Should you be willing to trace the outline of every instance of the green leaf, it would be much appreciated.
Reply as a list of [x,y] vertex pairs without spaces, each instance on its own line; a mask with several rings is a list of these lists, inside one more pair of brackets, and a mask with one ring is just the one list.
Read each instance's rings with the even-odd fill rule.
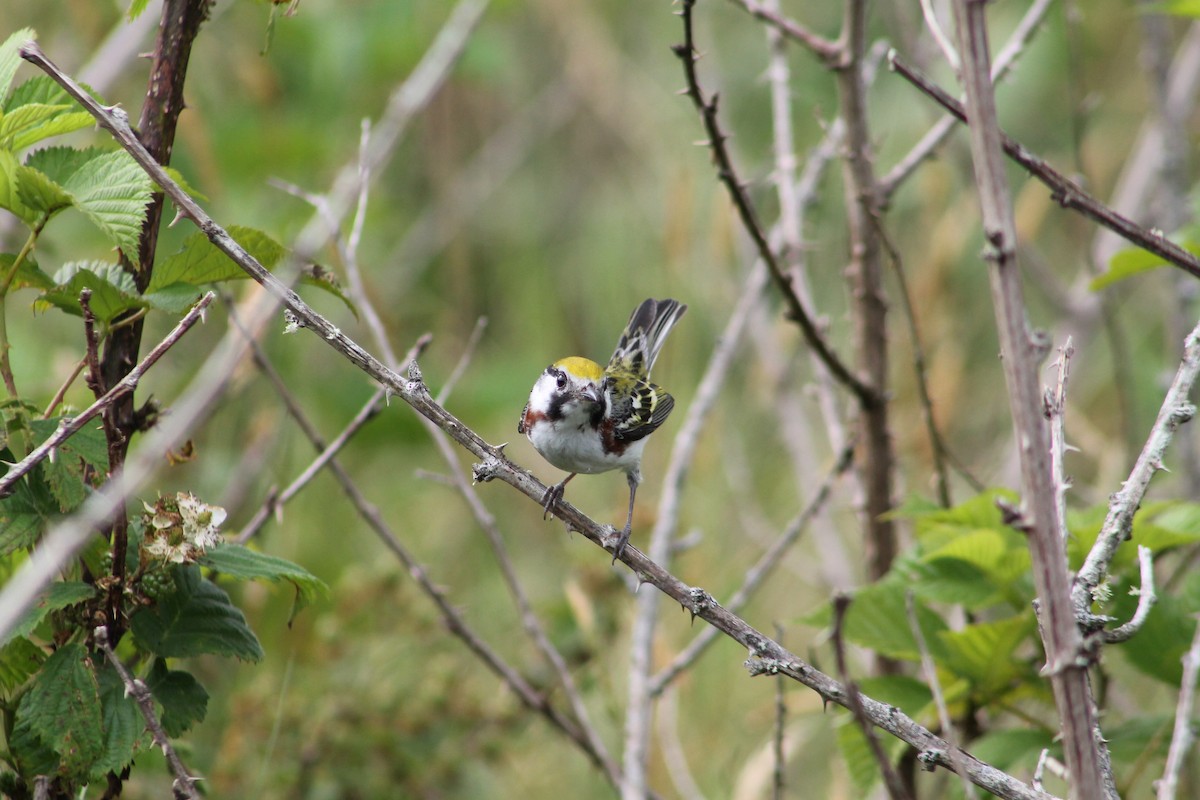
[[71,96],[48,76],[38,75],[23,83],[15,89],[7,105],[14,114],[25,108],[41,106],[52,108],[53,112],[44,116],[38,111],[40,119],[34,124],[26,124],[21,132],[16,133],[8,146],[15,151],[19,151],[47,138],[68,133],[94,125],[95,121],[90,114],[83,110]]
[[48,520],[57,515],[57,505],[39,470],[35,471],[16,484],[11,495],[0,500],[0,555],[8,555],[17,550],[31,547],[41,533]]
[[243,660],[258,661],[264,656],[261,646],[248,625],[242,612],[233,605],[228,595],[219,587],[201,577],[200,569],[193,564],[172,569],[176,589],[162,597],[155,606],[138,610],[131,619],[131,628],[138,641],[143,647],[161,657],[186,657],[204,654],[233,656]]
[[[1090,287],[1092,291],[1098,291],[1118,282],[1137,275],[1166,265],[1167,263],[1162,257],[1140,248],[1130,248],[1117,252],[1110,261],[1108,271],[1091,280]],[[1194,241],[1187,240],[1179,242],[1180,246],[1194,255],[1200,253],[1200,249]]]
[[898,707],[914,717],[932,702],[933,696],[925,682],[914,677],[901,675],[888,675],[877,677],[866,677],[857,681],[861,692],[865,695],[887,704]]
[[878,764],[871,750],[869,743],[859,727],[850,716],[846,716],[837,727],[835,735],[838,748],[845,764],[857,797],[865,797],[880,777]]
[[23,728],[33,737],[58,754],[60,759],[59,772],[67,777],[83,777],[89,774],[91,767],[104,752],[101,705],[97,681],[93,666],[84,647],[76,642],[62,647],[49,657],[18,708],[16,728]]
[[174,738],[183,735],[192,725],[204,721],[209,695],[202,685],[189,672],[168,670],[164,659],[155,659],[146,681],[148,687],[163,709],[160,721],[167,735]]
[[182,314],[191,308],[203,294],[202,290],[189,284],[181,283],[175,283],[168,287],[142,295],[142,300],[152,308],[171,314]]
[[1014,532],[989,528],[983,528],[964,533],[945,541],[939,546],[925,553],[924,560],[928,562],[940,559],[955,559],[968,563],[989,575],[997,588],[1005,588],[1028,574],[1031,562],[1029,554],[1018,535]]
[[905,573],[910,579],[910,585],[917,596],[927,601],[962,605],[967,610],[976,610],[993,605],[1001,600],[1002,596],[988,574],[969,562],[956,558],[925,558],[904,563]]
[[24,148],[15,144],[15,140],[42,126],[47,121],[60,114],[68,106],[39,103],[27,103],[10,109],[0,119],[0,147],[14,151]]
[[25,206],[48,218],[74,204],[74,199],[71,194],[39,170],[25,165],[16,167],[15,177],[19,200]]
[[75,316],[82,316],[82,307],[79,301],[80,292],[85,288],[91,289],[90,306],[97,319],[106,325],[122,314],[134,309],[145,308],[146,302],[137,292],[132,275],[124,271],[119,264],[96,261],[66,263],[54,276],[56,287],[42,294],[35,303],[36,308],[56,307]]
[[25,683],[31,675],[35,674],[47,656],[41,649],[27,638],[19,636],[11,639],[0,648],[0,693],[8,695]]
[[53,583],[40,593],[32,606],[20,621],[0,644],[6,644],[14,637],[24,637],[30,635],[48,614],[88,600],[96,596],[95,586],[81,582],[69,581],[60,581]]
[[[19,66],[22,62],[18,52],[20,46],[28,41],[36,39],[36,33],[30,28],[23,28],[10,35],[0,47],[0,101],[7,97],[12,81]],[[9,107],[4,105],[5,110]]]
[[43,218],[42,213],[24,203],[20,197],[18,173],[21,167],[14,155],[8,150],[0,149],[0,207],[9,211],[19,218],[29,227],[35,227]]
[[301,567],[287,560],[252,550],[241,545],[225,543],[209,551],[199,560],[200,564],[232,577],[247,580],[265,579],[276,582],[285,580],[293,584],[302,601],[306,603],[327,594],[328,588],[322,581]]
[[[35,262],[27,256],[18,267],[10,287],[10,291],[23,288],[34,288],[44,290],[52,288],[54,283],[51,277],[41,270]],[[16,257],[13,253],[2,253],[0,257],[0,275],[6,275],[11,269]]]
[[99,695],[101,703],[103,746],[102,754],[92,766],[92,778],[101,778],[109,771],[120,773],[133,759],[141,743],[146,728],[145,721],[135,698],[127,694],[125,684],[113,666],[106,662],[98,672]]
[[[178,251],[156,265],[147,292],[154,292],[176,284],[198,287],[205,284],[235,279],[248,278],[247,274],[224,253],[211,243],[203,233],[197,232],[187,237]],[[283,246],[261,231],[241,226],[231,226],[228,230],[229,234],[267,269],[272,269],[281,259],[285,252]]]
[[[57,503],[57,511],[64,513],[71,511],[85,500],[89,491],[87,466],[104,475],[108,468],[107,443],[100,424],[83,427],[57,447],[54,458],[43,461],[37,468]],[[40,444],[53,434],[62,417],[43,420],[32,420],[30,426],[36,442]]]
[[72,194],[77,208],[118,246],[132,263],[137,264],[139,235],[151,197],[152,183],[140,166],[125,151],[110,151],[88,161],[66,179],[63,187]]
[[1019,616],[988,622],[970,624],[957,631],[944,630],[938,634],[944,646],[945,656],[937,661],[939,665],[971,681],[976,691],[986,696],[1001,694],[1023,678],[1029,677],[1030,668],[1027,660],[1017,655],[1020,646],[1036,634],[1036,624],[1030,612]]
[[[970,744],[971,754],[999,769],[1007,771],[1016,771],[1020,766],[1031,772],[1036,764],[1042,750],[1049,748],[1053,753],[1058,750],[1052,733],[1034,728],[1020,728],[990,732]],[[1106,726],[1105,731],[1106,737],[1109,732]]]
[[[1145,674],[1177,689],[1182,677],[1182,657],[1187,651],[1196,629],[1197,602],[1184,592],[1179,595],[1160,593],[1157,602],[1139,632],[1128,642],[1112,645],[1136,668]],[[1129,619],[1136,605],[1137,598],[1129,595],[1126,590],[1115,595],[1113,615],[1122,621]]]
[[1174,722],[1174,714],[1142,714],[1112,726],[1105,725],[1104,733],[1113,760],[1127,764],[1144,763],[1147,757],[1161,759],[1165,758],[1170,744]]
[[[864,587],[854,593],[853,601],[846,613],[843,632],[847,640],[889,657],[910,660],[919,660],[920,654],[910,626],[906,608],[907,587],[896,581],[887,581]],[[941,655],[941,644],[936,634],[946,629],[945,623],[916,598],[915,610],[928,646],[936,661]],[[809,616],[805,621],[811,624],[831,624],[831,611],[829,605],[825,603],[818,613]]]
[[127,17],[128,21],[132,21],[142,14],[145,10],[148,4],[149,0],[131,0],[127,13]]
[[66,146],[54,146],[40,149],[29,155],[25,161],[25,165],[42,173],[58,184],[63,184],[82,167],[89,162],[110,152],[97,147],[77,148]]

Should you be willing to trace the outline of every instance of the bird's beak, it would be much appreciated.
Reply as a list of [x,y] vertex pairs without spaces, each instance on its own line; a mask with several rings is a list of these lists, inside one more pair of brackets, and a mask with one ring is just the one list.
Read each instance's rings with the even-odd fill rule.
[[590,403],[598,405],[602,402],[600,395],[600,391],[598,386],[591,384],[581,389],[579,393],[579,396]]

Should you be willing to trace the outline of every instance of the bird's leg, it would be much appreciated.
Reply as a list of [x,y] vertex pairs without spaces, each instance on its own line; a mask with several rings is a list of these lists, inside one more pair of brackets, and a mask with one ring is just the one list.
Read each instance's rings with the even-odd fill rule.
[[613,562],[622,557],[631,535],[632,516],[635,502],[636,490],[640,481],[640,475],[635,473],[631,473],[627,476],[630,489],[630,497],[626,524],[614,549]]
[[544,519],[548,518],[552,513],[553,508],[563,497],[566,484],[575,477],[577,473],[571,473],[559,483],[551,486],[547,489],[542,499],[542,503],[544,510]]

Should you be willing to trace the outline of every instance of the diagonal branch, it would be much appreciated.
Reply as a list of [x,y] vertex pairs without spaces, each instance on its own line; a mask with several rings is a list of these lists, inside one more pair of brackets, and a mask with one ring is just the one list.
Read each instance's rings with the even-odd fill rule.
[[[1007,135],[998,130],[999,144],[1007,155],[1050,189],[1054,200],[1065,208],[1073,209],[1132,243],[1160,257],[1170,264],[1196,277],[1200,277],[1200,259],[1166,238],[1162,233],[1144,228],[1093,197],[1077,184]],[[893,52],[889,60],[893,69],[916,87],[948,111],[960,122],[968,123],[968,113],[961,103],[931,81]]]

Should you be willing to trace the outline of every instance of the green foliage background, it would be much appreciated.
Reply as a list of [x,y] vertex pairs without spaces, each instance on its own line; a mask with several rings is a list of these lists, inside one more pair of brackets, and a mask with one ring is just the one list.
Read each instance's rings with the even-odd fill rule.
[[[450,373],[480,315],[489,327],[449,410],[547,481],[558,477],[514,431],[529,385],[546,363],[571,353],[604,359],[631,309],[644,297],[678,297],[691,307],[654,372],[684,410],[746,273],[749,256],[712,171],[670,49],[682,36],[670,3],[494,1],[455,73],[374,184],[359,257],[398,351],[429,330],[436,338],[420,364],[435,391]],[[211,694],[207,718],[181,741],[185,761],[204,775],[211,797],[373,797],[611,796],[611,790],[578,752],[528,714],[444,630],[431,605],[359,520],[329,477],[321,477],[259,535],[264,549],[303,566],[329,585],[330,595],[291,618],[292,595],[252,583],[235,591],[266,653],[261,664],[201,659],[191,665]],[[296,17],[279,20],[265,56],[266,4],[219,2],[194,49],[173,165],[207,198],[206,207],[220,223],[255,226],[287,242],[310,215],[303,203],[268,184],[276,178],[319,192],[357,151],[360,119],[374,117],[427,48],[449,10],[446,2],[302,2]],[[926,347],[936,413],[952,448],[987,485],[1013,485],[1007,418],[965,139],[959,136],[896,195],[886,224],[904,260]],[[1134,3],[1096,0],[1070,28],[1055,10],[999,94],[1001,120],[1015,137],[1106,197],[1150,101],[1138,59]],[[706,430],[688,485],[683,526],[704,536],[678,559],[678,573],[723,598],[805,499],[782,444],[776,406],[782,373],[746,346]],[[458,606],[504,655],[548,682],[516,619],[486,544],[457,495],[416,472],[444,467],[410,410],[396,404],[360,434],[341,460]],[[551,636],[566,652],[607,742],[619,741],[631,597],[603,553],[542,519],[536,505],[495,483],[481,488]],[[1149,427],[1178,347],[1159,310],[1174,298],[1174,277],[1160,270],[1114,285],[1122,339],[1130,352],[1127,426],[1114,397],[1112,355],[1103,335],[1077,344],[1067,429],[1081,451],[1069,463],[1079,505],[1102,502],[1130,466],[1129,447]],[[195,440],[197,459],[168,470],[158,492],[189,490],[230,510],[229,531],[250,518],[270,488],[290,481],[314,455],[265,381],[247,369]],[[768,778],[774,685],[744,678],[742,653],[723,641],[679,684],[680,736],[700,786],[713,795],[750,797]],[[697,9],[704,82],[718,91],[741,167],[769,218],[774,208],[763,31],[732,4],[709,0]],[[265,345],[292,389],[328,436],[340,429],[372,393],[364,377],[310,337],[275,335]],[[830,596],[820,552],[807,536],[745,615],[762,626],[780,622],[789,646],[828,665],[828,645],[798,621]],[[36,28],[44,51],[75,73],[124,13],[112,3],[5,0],[4,25]],[[80,355],[78,320],[15,303],[9,319],[14,367],[28,396],[50,396]],[[1066,284],[1082,273],[1093,229],[1054,207],[1044,188],[1012,172],[1024,253]],[[826,178],[807,231],[812,280],[835,345],[848,354],[841,185],[836,166]],[[840,797],[853,790],[817,696],[791,689],[787,698],[796,750],[788,775],[799,796]],[[870,96],[878,165],[890,167],[938,116],[916,91],[882,67]],[[908,495],[929,495],[928,444],[920,424],[907,339],[893,313],[895,442]],[[833,81],[814,59],[797,50],[791,56],[798,152],[815,147],[836,104]],[[222,332],[212,321],[183,340],[139,389],[171,404]],[[612,475],[573,481],[568,498],[600,520],[623,516],[624,480]],[[675,420],[648,450],[633,543],[645,543]],[[44,270],[75,258],[94,234],[67,216],[52,222],[38,253]],[[805,362],[802,345],[771,299],[753,334],[786,360]],[[145,87],[145,61],[133,61],[103,94],[136,115]],[[875,30],[915,34],[921,23],[914,4],[875,4]],[[657,650],[664,662],[697,632],[674,609],[665,611]],[[368,348],[369,334],[335,298],[309,290],[307,298]],[[833,462],[809,398],[797,404],[812,438],[811,478]],[[814,28],[832,35],[841,20],[836,4],[784,4]],[[844,492],[826,519],[855,553],[854,507]],[[1129,689],[1130,702],[1167,713],[1174,694],[1164,683]],[[1033,320],[1063,338],[1055,304],[1032,284]],[[125,797],[160,797],[168,779],[140,767]],[[991,9],[997,40],[1012,28],[1024,7],[1001,3]],[[160,260],[193,232],[183,223],[162,233]],[[146,342],[157,340],[174,322],[161,314],[148,322]],[[663,764],[654,761],[652,784],[666,783]],[[88,404],[79,382],[67,402]],[[72,143],[104,139],[85,130]],[[1157,491],[1178,495],[1168,476]],[[1113,654],[1118,676],[1131,669]]]

